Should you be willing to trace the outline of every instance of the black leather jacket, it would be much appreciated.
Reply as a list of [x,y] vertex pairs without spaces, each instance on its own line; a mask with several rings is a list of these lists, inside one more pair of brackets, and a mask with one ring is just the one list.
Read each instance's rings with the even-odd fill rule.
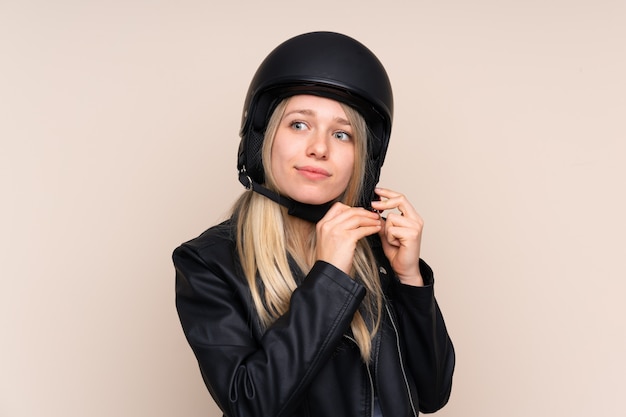
[[434,412],[446,404],[450,394],[455,357],[453,347],[433,294],[432,271],[422,260],[419,265],[427,286],[417,287],[403,285],[394,277],[377,238],[371,239],[371,245],[380,266],[380,275],[386,298],[381,326],[373,342],[373,359],[368,367],[362,362],[359,350],[350,335],[350,323],[364,296],[365,288],[329,263],[318,261],[306,276],[294,272],[300,281],[292,296],[289,311],[265,331],[261,330],[249,289],[238,262],[232,222],[226,221],[175,249],[173,258],[176,269],[176,305],[185,335],[198,361],[205,384],[226,417],[254,416],[267,417],[280,416],[345,417],[372,416],[374,396],[378,398],[383,415],[396,417],[417,416],[418,412]]

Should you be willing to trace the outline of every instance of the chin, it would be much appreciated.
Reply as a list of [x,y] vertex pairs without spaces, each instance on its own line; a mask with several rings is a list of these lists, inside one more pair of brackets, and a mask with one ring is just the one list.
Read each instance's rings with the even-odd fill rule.
[[320,205],[328,203],[330,201],[334,200],[333,198],[327,199],[316,199],[306,198],[302,199],[294,198],[294,200],[300,203],[312,205]]
[[307,195],[300,195],[288,196],[292,199],[300,203],[312,205],[321,205],[337,199],[340,196],[334,196],[336,197],[325,195],[327,196],[313,196],[309,194]]

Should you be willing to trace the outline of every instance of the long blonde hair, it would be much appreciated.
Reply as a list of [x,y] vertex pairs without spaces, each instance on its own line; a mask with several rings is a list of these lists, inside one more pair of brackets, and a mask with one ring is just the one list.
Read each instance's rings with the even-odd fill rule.
[[[237,248],[244,273],[249,285],[256,310],[264,328],[268,327],[280,316],[288,311],[291,296],[297,285],[288,262],[289,254],[305,275],[315,263],[316,232],[314,224],[289,215],[286,209],[273,201],[252,191],[247,191],[234,204],[233,213],[237,220]],[[371,354],[371,341],[379,326],[382,307],[382,295],[377,268],[372,252],[366,240],[358,241],[353,261],[351,277],[364,285],[367,291],[360,309],[355,314],[351,323],[351,329],[364,361],[369,362]],[[357,203],[362,186],[367,157],[367,126],[360,114],[349,106],[341,104],[352,127],[355,140],[355,163],[350,182],[339,200],[352,207]],[[267,188],[277,191],[270,164],[273,140],[289,98],[279,104],[269,120],[265,135],[262,153]],[[257,273],[262,284],[261,289],[257,281]]]

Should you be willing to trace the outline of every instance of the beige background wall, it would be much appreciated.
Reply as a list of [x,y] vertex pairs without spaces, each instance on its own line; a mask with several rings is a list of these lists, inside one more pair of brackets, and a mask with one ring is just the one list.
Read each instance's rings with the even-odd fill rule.
[[0,0],[0,263],[0,417],[218,416],[180,329],[174,307],[172,249],[222,218],[241,189],[236,179],[235,159],[240,111],[247,85],[260,60],[279,42],[301,32],[320,29],[342,31],[361,40],[377,53],[388,68],[396,93],[396,121],[382,184],[407,193],[426,220],[423,255],[436,270],[437,294],[456,346],[458,362],[452,399],[439,416],[619,416],[625,385],[626,193],[626,2],[605,0],[348,1],[322,0],[314,2]]

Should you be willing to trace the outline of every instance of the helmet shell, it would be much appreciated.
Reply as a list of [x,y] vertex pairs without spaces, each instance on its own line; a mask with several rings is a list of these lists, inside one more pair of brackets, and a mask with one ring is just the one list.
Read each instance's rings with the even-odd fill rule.
[[293,37],[276,47],[259,66],[250,84],[244,105],[240,134],[241,138],[238,155],[238,170],[257,183],[264,184],[263,163],[261,153],[264,133],[271,114],[282,99],[298,94],[311,94],[333,99],[353,107],[364,117],[368,127],[368,150],[369,158],[362,201],[367,204],[373,196],[373,190],[378,180],[389,142],[393,116],[393,95],[388,75],[378,58],[365,46],[351,37],[333,32],[312,32]]

